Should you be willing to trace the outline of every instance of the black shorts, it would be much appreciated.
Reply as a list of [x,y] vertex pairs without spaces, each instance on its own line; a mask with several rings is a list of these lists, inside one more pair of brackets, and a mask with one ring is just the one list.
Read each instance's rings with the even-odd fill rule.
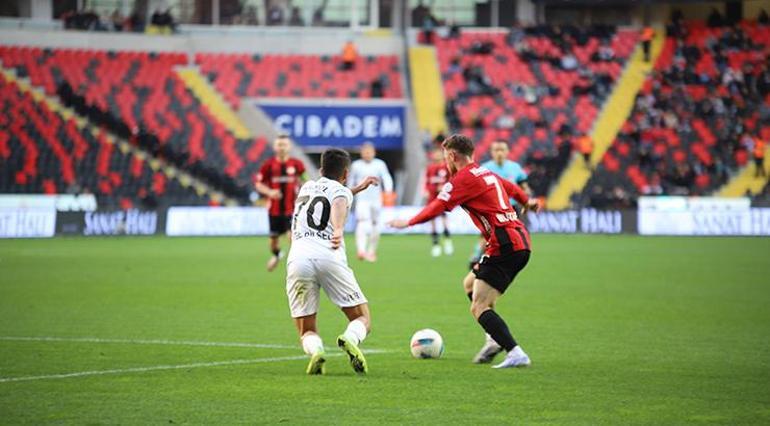
[[508,254],[489,257],[483,256],[476,267],[473,271],[477,279],[483,280],[501,293],[504,293],[516,276],[527,264],[530,257],[530,250],[520,250]]
[[269,218],[269,227],[271,236],[277,236],[287,233],[291,228],[292,216],[274,216],[270,215]]

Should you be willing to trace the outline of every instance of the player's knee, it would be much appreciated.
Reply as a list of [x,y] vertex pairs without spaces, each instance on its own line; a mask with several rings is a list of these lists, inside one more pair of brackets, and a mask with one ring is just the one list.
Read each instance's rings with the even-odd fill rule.
[[482,313],[490,308],[489,304],[481,303],[476,300],[475,300],[471,302],[470,311],[473,317],[477,319],[481,316]]

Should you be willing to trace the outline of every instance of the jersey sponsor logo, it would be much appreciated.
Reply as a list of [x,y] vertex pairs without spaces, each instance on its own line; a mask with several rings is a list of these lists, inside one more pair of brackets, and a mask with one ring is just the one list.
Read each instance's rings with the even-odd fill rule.
[[501,223],[512,222],[518,220],[518,217],[514,210],[509,212],[501,213],[497,213],[496,215],[496,219]]

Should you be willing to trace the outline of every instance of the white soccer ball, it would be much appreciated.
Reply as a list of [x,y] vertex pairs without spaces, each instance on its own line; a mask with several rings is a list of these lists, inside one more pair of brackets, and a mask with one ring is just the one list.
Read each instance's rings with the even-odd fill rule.
[[439,358],[442,354],[444,350],[443,340],[440,334],[436,331],[432,329],[423,329],[418,331],[412,336],[410,346],[411,352],[414,357],[420,359],[432,359]]

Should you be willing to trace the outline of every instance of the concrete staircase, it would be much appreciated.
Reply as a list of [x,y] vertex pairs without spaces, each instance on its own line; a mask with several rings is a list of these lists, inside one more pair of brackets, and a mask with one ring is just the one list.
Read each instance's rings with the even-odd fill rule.
[[757,170],[755,165],[753,159],[729,180],[722,188],[715,192],[715,195],[722,197],[741,197],[749,194],[754,195],[759,193],[767,185],[770,166],[770,147],[766,147],[764,162],[763,166],[766,172],[764,177],[755,177]]
[[[619,131],[633,108],[636,97],[644,82],[647,75],[652,69],[662,49],[665,37],[662,29],[657,29],[651,48],[650,62],[645,62],[641,45],[638,45],[628,62],[625,70],[616,84],[610,96],[604,104],[594,124],[593,129],[590,135],[594,142],[594,149],[592,153],[590,163],[593,169],[600,161],[617,136]],[[546,206],[551,210],[563,210],[569,208],[571,203],[570,199],[574,193],[582,192],[592,173],[586,166],[583,159],[575,156],[570,162],[557,183],[552,189],[548,197]]]
[[250,139],[253,135],[240,119],[238,115],[223,98],[220,94],[199,71],[198,66],[192,66],[188,67],[180,67],[174,70],[187,87],[200,102],[208,108],[209,112],[233,134],[237,139]]
[[416,113],[418,125],[422,129],[427,129],[433,135],[448,129],[445,117],[445,101],[440,71],[435,48],[422,46],[409,47],[409,58],[412,93],[412,100]]

